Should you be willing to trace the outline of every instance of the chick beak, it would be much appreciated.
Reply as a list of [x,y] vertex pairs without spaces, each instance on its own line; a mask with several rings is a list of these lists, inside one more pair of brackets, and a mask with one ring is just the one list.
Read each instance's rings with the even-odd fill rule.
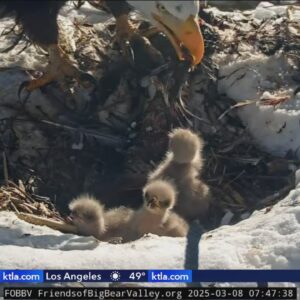
[[157,199],[158,198],[154,197],[152,198],[148,201],[148,205],[150,208],[154,208],[158,206]]
[[69,219],[73,221],[75,217],[75,215],[72,211],[68,216]]
[[77,213],[75,212],[71,212],[68,217],[69,217],[72,223],[75,222],[83,222],[83,218]]

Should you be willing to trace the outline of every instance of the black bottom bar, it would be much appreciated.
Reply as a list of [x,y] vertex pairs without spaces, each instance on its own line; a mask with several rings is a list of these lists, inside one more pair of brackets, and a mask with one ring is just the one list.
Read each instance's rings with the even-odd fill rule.
[[297,299],[297,288],[146,288],[140,287],[142,288],[4,288],[4,299],[83,299],[164,299],[240,299]]

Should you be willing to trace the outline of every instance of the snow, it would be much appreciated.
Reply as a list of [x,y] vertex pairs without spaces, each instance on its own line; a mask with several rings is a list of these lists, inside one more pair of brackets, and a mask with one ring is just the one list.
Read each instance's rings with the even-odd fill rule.
[[[159,237],[150,235],[132,243],[116,245],[98,241],[93,238],[60,233],[45,227],[35,226],[20,220],[12,212],[0,212],[0,269],[61,269],[183,269],[185,264],[186,238]],[[276,94],[288,95],[292,98],[278,109],[253,104],[239,109],[240,116],[259,145],[273,154],[284,156],[290,149],[300,157],[300,137],[299,132],[300,110],[300,95],[293,96],[292,92],[297,86],[291,77],[295,68],[291,60],[280,53],[270,57],[257,53],[249,46],[241,46],[241,57],[219,55],[218,60],[220,64],[220,76],[233,73],[233,75],[219,81],[219,91],[237,101],[256,100]],[[199,249],[199,269],[300,269],[300,176],[298,171],[295,189],[290,192],[288,196],[271,208],[268,212],[264,209],[253,213],[249,218],[231,226],[225,225],[204,234],[201,239]],[[22,68],[36,69],[41,67],[41,61],[46,64],[46,58],[41,50],[31,46],[19,55],[16,51],[23,49],[21,44],[14,51],[0,55],[0,95],[5,103],[16,101],[16,97],[1,87],[17,90],[17,84],[26,79]],[[63,9],[59,20],[67,30],[67,40],[72,40],[73,31],[68,25],[73,19],[94,24],[100,28],[109,17],[86,3],[80,11],[75,11],[69,6]],[[286,16],[288,7],[276,7],[269,3],[263,2],[251,14],[259,21],[276,16]],[[1,49],[4,49],[12,43],[11,35],[0,38]],[[38,90],[31,96],[31,101],[42,101],[43,95]],[[0,32],[12,22],[8,19],[3,19],[0,24]],[[223,219],[224,225],[229,221],[230,215]],[[66,15],[68,9],[73,12],[71,17]],[[300,19],[299,13],[295,11],[294,18]],[[17,67],[9,70],[3,70],[7,67]],[[40,139],[37,131],[34,138]],[[215,9],[216,13],[225,14]]]
[[[69,25],[75,22],[92,24],[101,28],[106,21],[111,17],[110,15],[93,7],[86,1],[79,11],[74,8],[74,4],[71,2],[64,6],[60,13],[58,20],[61,29],[60,33],[62,37],[61,40],[67,40],[67,45],[73,50],[75,50],[74,39],[73,40],[74,32],[74,27]],[[33,45],[29,47],[20,53],[25,45],[24,38],[18,46],[14,50],[7,53],[1,53],[0,58],[0,68],[9,67],[13,67],[15,66],[33,70],[36,69],[40,70],[41,68],[46,66],[47,61],[47,57],[43,51]],[[0,52],[10,47],[15,38],[11,32],[9,35],[0,36]],[[0,32],[5,32],[15,23],[9,18],[2,18],[0,24]]]
[[[239,108],[239,114],[242,120],[258,144],[265,150],[275,155],[284,157],[288,153],[292,152],[296,157],[300,158],[300,137],[299,133],[300,111],[300,93],[293,95],[293,91],[300,85],[292,78],[299,70],[291,58],[282,53],[277,53],[268,57],[260,53],[254,46],[241,44],[239,47],[239,58],[236,54],[227,56],[221,53],[217,55],[220,66],[219,74],[223,79],[218,82],[219,91],[238,102],[248,100],[270,99],[275,96],[285,96],[290,99],[278,107],[266,106],[260,105],[256,103]],[[259,20],[264,20],[276,17],[278,22],[282,21],[279,16],[287,17],[288,11],[288,6],[275,6],[271,3],[261,2],[254,11],[252,17]],[[299,10],[292,10],[292,16],[289,18],[294,21],[300,20],[299,14]],[[224,12],[219,12],[214,8],[216,14],[224,15]],[[289,30],[295,30],[292,26]]]
[[[0,212],[0,249],[1,253],[0,262],[1,269],[89,269],[183,269],[185,262],[185,253],[187,242],[185,238],[160,237],[153,235],[148,235],[137,241],[125,244],[116,245],[98,241],[91,237],[81,237],[70,234],[64,234],[45,227],[32,225],[20,220],[11,212]],[[235,225],[230,226],[226,225],[212,231],[203,234],[199,246],[199,269],[300,269],[300,183],[296,188],[290,192],[288,196],[268,210],[255,211],[249,218]]]
[[[300,94],[293,96],[293,92],[297,86],[291,79],[294,67],[290,61],[285,57],[281,55],[266,57],[262,55],[252,55],[248,58],[241,58],[221,67],[220,72],[220,76],[226,76],[225,80],[220,80],[219,85],[219,91],[225,94],[236,101],[255,100],[262,98],[270,98],[271,95],[286,95],[290,97],[289,101],[283,104],[276,110],[271,106],[263,106],[255,103],[239,109],[240,116],[245,124],[256,140],[264,149],[276,155],[283,156],[290,150],[294,151],[300,158],[300,153],[296,153],[300,146],[299,124],[300,118]],[[230,73],[234,75],[227,77]],[[272,91],[272,93],[265,91]]]
[[285,15],[287,10],[287,6],[276,6],[273,4],[269,2],[263,2],[259,3],[254,12],[254,16],[256,19],[263,20],[275,17],[280,17]]

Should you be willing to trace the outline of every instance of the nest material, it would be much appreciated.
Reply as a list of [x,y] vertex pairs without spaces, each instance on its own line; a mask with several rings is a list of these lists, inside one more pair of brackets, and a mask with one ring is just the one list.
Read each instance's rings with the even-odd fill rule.
[[[202,175],[214,192],[217,204],[212,216],[217,225],[225,209],[232,211],[236,216],[233,221],[237,221],[245,212],[271,205],[284,196],[293,187],[294,177],[292,166],[297,164],[293,157],[278,158],[264,152],[255,145],[235,111],[229,109],[235,104],[233,100],[218,94],[217,89],[218,67],[214,60],[215,52],[238,53],[238,43],[257,43],[258,50],[267,55],[281,50],[299,60],[299,42],[290,27],[298,25],[285,19],[281,25],[267,21],[257,25],[256,21],[246,16],[242,22],[246,27],[238,26],[239,22],[226,17],[220,18],[206,12],[204,17],[210,24],[203,25],[207,49],[204,63],[188,76],[180,100],[177,93],[170,97],[171,87],[166,88],[165,83],[174,77],[174,68],[149,75],[149,71],[130,63],[119,55],[119,47],[112,47],[114,22],[107,22],[100,32],[88,24],[77,24],[74,29],[76,48],[74,55],[83,70],[93,70],[99,78],[97,90],[87,94],[70,82],[69,89],[62,91],[55,83],[45,88],[36,103],[34,96],[25,106],[17,102],[0,104],[11,112],[9,117],[1,116],[1,150],[5,152],[8,164],[8,177],[16,180],[22,178],[27,191],[33,194],[37,191],[53,200],[58,207],[63,210],[72,197],[84,192],[96,195],[109,207],[120,205],[139,206],[141,202],[141,191],[148,173],[163,157],[167,149],[167,132],[175,126],[189,127],[201,134],[206,142],[205,153],[205,169]],[[41,213],[38,207],[39,201],[33,197],[27,197],[16,191],[17,187],[3,187],[0,202],[3,209],[26,212],[61,220],[49,202],[48,213]],[[173,49],[163,35],[156,33],[150,39],[153,45],[165,52],[166,60],[174,58]],[[223,28],[231,30],[236,36],[236,43],[223,41],[218,33]],[[13,202],[15,198],[28,208],[22,209]],[[24,142],[29,134],[31,138],[30,146]],[[143,30],[148,24],[137,20]]]
[[26,191],[24,185],[20,180],[18,185],[10,181],[8,183],[0,188],[0,210],[9,210],[13,211],[17,213],[22,213],[33,214],[42,217],[46,218],[50,218],[57,221],[63,221],[63,219],[49,198],[36,195],[31,195]]

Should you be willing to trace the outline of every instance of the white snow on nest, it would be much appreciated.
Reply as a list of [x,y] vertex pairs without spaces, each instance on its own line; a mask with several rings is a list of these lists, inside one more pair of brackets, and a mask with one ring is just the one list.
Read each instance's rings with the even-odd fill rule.
[[[47,57],[43,51],[33,45],[29,46],[26,50],[22,51],[25,45],[25,41],[23,39],[13,50],[6,53],[1,53],[4,50],[10,47],[15,39],[14,34],[7,34],[9,35],[0,36],[0,64],[0,68],[9,67],[20,67],[35,70],[41,70],[41,66],[45,67],[47,63]],[[61,10],[58,19],[60,26],[63,39],[67,40],[67,44],[71,49],[75,49],[74,41],[72,38],[74,34],[74,27],[70,25],[74,23],[86,23],[94,25],[96,29],[101,27],[105,21],[106,21],[112,16],[91,6],[88,2],[85,2],[79,10],[75,9],[72,1],[69,1]],[[2,18],[0,24],[0,33],[8,31],[14,24],[13,20],[9,18]]]
[[[223,80],[219,80],[219,91],[224,94],[237,101],[267,99],[278,96],[287,96],[290,100],[276,108],[269,106],[259,105],[255,103],[239,109],[240,116],[254,138],[262,148],[276,155],[285,156],[290,150],[300,159],[300,137],[299,133],[300,127],[300,93],[293,95],[293,92],[300,84],[292,80],[292,76],[299,72],[299,68],[283,53],[278,53],[270,57],[264,55],[257,52],[254,45],[246,45],[240,44],[239,47],[240,56],[232,55],[226,56],[220,52],[217,55],[220,66],[219,76]],[[287,17],[288,6],[274,6],[270,3],[262,2],[252,13],[253,18],[261,20],[276,17],[280,20],[280,17]],[[297,10],[290,10],[292,20],[300,19]],[[218,10],[214,9],[214,13],[219,14]]]
[[[222,66],[220,70],[220,76],[226,76],[225,80],[220,80],[219,85],[219,91],[225,94],[236,101],[253,100],[258,100],[262,97],[267,98],[278,95],[291,97],[289,101],[281,105],[276,109],[271,106],[264,106],[256,104],[249,105],[239,109],[240,116],[245,124],[248,128],[253,136],[260,145],[268,151],[279,156],[285,156],[290,149],[300,157],[300,153],[297,152],[300,146],[300,137],[299,133],[300,127],[300,94],[293,96],[293,92],[297,85],[291,79],[294,67],[290,61],[282,55],[278,55],[270,57],[266,57],[262,55],[252,55],[249,57],[235,60],[227,65]],[[227,76],[229,74],[234,74],[231,76]]]
[[287,6],[276,6],[273,4],[269,2],[261,2],[257,7],[254,12],[254,16],[256,19],[263,20],[268,19],[274,17],[278,17],[285,16],[286,14]]
[[[185,261],[186,239],[182,238],[159,237],[151,235],[131,243],[115,245],[97,241],[91,237],[81,237],[74,235],[61,233],[45,227],[32,225],[20,220],[12,212],[0,212],[0,269],[9,269],[103,269],[183,269]],[[289,195],[269,210],[264,209],[253,213],[250,218],[232,226],[224,226],[203,235],[199,245],[199,269],[300,269],[300,183],[295,190],[291,191]]]

